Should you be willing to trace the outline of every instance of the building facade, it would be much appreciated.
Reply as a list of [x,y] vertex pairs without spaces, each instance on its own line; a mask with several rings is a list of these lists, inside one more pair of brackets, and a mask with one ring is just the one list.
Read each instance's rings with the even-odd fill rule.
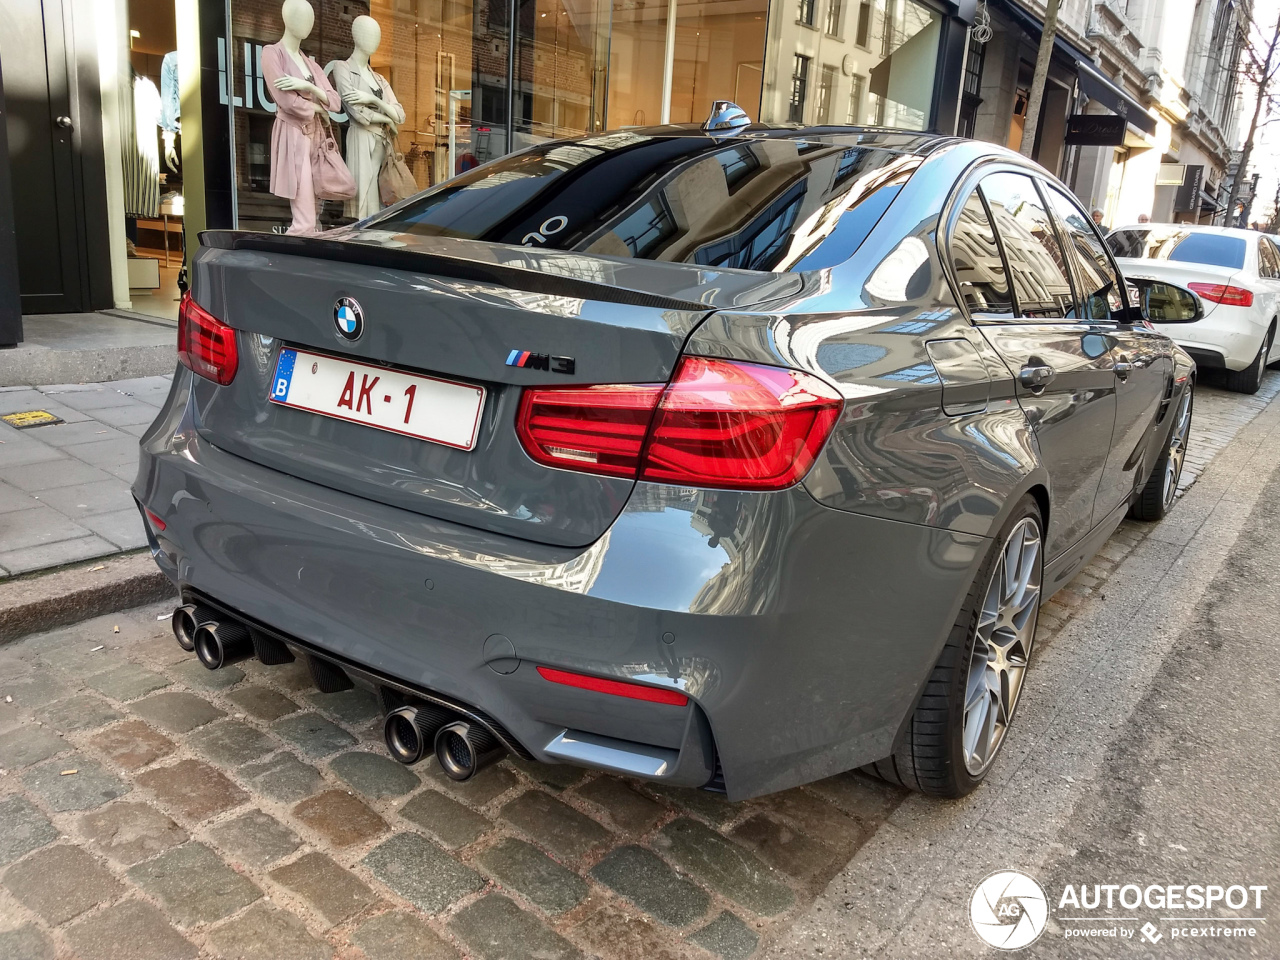
[[[872,125],[973,136],[1019,149],[1045,10],[1040,0],[310,0],[315,21],[301,48],[328,76],[354,53],[353,23],[372,16],[381,34],[369,63],[404,111],[391,136],[416,185],[423,189],[482,162],[545,140],[664,123],[702,123],[716,100],[733,100],[758,122]],[[278,113],[262,55],[284,32],[281,0],[0,0],[8,170],[15,185],[12,218],[20,277],[7,294],[27,313],[120,309],[173,318],[183,253],[206,227],[282,231],[290,224],[290,201],[271,192],[272,144]],[[1236,59],[1251,0],[1064,0],[1033,156],[1115,223],[1149,211],[1155,219],[1210,216],[1221,186],[1234,127]],[[351,206],[327,201],[319,210],[319,227],[352,221]],[[340,144],[352,118],[335,110],[329,116]],[[1165,179],[1200,176],[1194,189]],[[1180,8],[1196,3],[1191,21]]]

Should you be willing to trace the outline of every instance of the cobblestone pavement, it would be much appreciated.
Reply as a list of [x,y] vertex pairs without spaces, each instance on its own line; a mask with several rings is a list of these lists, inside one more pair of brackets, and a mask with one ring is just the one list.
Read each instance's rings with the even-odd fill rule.
[[[162,607],[152,606],[27,638],[0,649],[0,957],[161,960],[201,956],[263,960],[454,958],[563,960],[591,955],[613,960],[749,958],[786,928],[902,802],[905,793],[855,772],[738,805],[707,792],[668,789],[569,767],[502,762],[463,785],[450,782],[431,761],[410,769],[392,762],[382,746],[377,705],[364,691],[318,694],[300,664],[267,668],[253,661],[210,673],[173,641]],[[1280,375],[1271,375],[1260,397],[1245,399],[1205,389],[1198,395],[1194,451],[1218,450],[1280,390]],[[1052,643],[1053,635],[1145,534],[1144,526],[1126,522],[1083,574],[1044,609],[1041,642]]]
[[137,439],[155,418],[170,388],[171,375],[112,382],[31,387],[0,387],[0,415],[29,410],[46,410],[65,422],[19,430],[0,421],[0,578],[144,547],[145,539],[139,515],[129,490],[138,466]]

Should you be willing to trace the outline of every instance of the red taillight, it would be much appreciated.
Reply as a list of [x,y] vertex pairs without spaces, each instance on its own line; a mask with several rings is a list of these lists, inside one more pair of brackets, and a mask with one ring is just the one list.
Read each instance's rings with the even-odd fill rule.
[[809,469],[843,408],[841,396],[828,383],[803,372],[744,362],[697,357],[683,358],[669,386],[651,384],[529,388],[523,393],[516,429],[527,452],[539,463],[568,469],[668,483],[735,489],[774,490],[796,483]]
[[538,665],[537,671],[542,677],[552,682],[582,689],[640,700],[670,705],[683,706],[688,703],[688,697],[677,691],[628,682],[594,677]]
[[180,361],[198,375],[225,386],[231,383],[237,373],[238,361],[236,331],[199,306],[188,292],[183,294],[179,310],[178,351]]
[[517,431],[528,454],[536,461],[546,465],[607,475],[634,478],[637,472],[643,443],[655,408],[665,386],[661,384],[639,384],[541,388],[528,388],[522,395],[517,421]]
[[1204,299],[1230,306],[1245,307],[1252,307],[1254,296],[1251,290],[1231,285],[1191,282],[1186,285]]
[[808,471],[839,416],[843,401],[833,387],[812,375],[777,367],[689,356],[683,360],[661,401],[647,445],[640,478],[660,482],[743,489],[780,489],[795,483]]

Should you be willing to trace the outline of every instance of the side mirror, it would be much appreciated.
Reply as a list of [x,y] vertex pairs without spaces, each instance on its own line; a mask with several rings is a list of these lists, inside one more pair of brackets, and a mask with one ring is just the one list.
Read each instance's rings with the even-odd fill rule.
[[1126,278],[1132,294],[1136,292],[1137,309],[1142,318],[1156,324],[1189,323],[1200,320],[1204,315],[1202,302],[1197,294],[1190,290],[1173,284],[1148,278]]

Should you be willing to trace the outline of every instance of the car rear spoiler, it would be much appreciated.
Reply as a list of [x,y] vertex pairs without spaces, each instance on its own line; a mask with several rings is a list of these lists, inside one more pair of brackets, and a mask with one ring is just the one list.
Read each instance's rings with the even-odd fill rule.
[[391,247],[367,242],[228,230],[207,230],[199,234],[200,243],[206,247],[223,250],[249,250],[380,267],[497,285],[526,292],[655,308],[705,312],[713,308],[708,304],[647,293],[642,291],[525,268],[415,250],[407,247]]

